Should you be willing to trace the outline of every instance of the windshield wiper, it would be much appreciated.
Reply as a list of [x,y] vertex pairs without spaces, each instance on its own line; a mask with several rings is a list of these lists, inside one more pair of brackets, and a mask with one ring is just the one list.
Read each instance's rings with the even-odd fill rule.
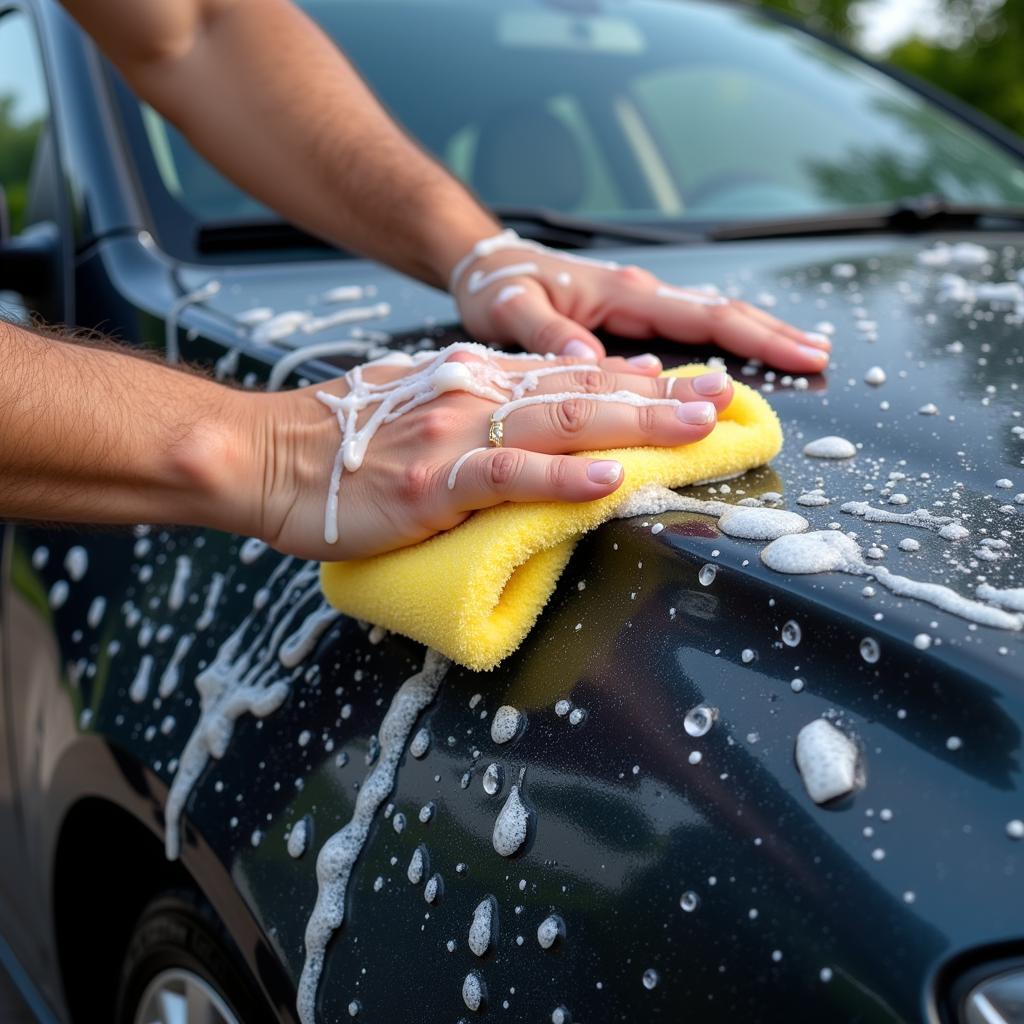
[[659,244],[692,244],[706,241],[705,235],[649,227],[586,219],[540,207],[525,207],[496,205],[489,208],[506,226],[524,225],[541,229],[544,236],[541,240],[550,245],[565,247],[580,247],[593,244],[601,239],[646,245]]
[[235,220],[213,221],[201,224],[197,231],[196,243],[198,251],[203,254],[248,252],[269,250],[276,251],[303,249],[336,249],[321,239],[288,222],[272,219],[260,220]]
[[818,216],[770,219],[724,225],[710,229],[707,236],[711,241],[727,241],[882,232],[897,233],[915,233],[939,230],[995,230],[1018,229],[1024,225],[1024,207],[953,203],[940,196],[924,195],[900,200],[894,203]]

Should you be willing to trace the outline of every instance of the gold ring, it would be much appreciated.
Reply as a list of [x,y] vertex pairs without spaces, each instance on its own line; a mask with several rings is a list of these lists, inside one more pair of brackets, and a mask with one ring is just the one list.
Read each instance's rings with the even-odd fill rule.
[[492,413],[489,423],[488,438],[488,443],[490,447],[499,448],[503,446],[503,441],[504,421],[501,419],[496,419]]

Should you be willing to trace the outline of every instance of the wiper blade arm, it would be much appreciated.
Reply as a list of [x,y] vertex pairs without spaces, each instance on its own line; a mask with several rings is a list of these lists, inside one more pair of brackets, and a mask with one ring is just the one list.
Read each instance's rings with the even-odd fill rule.
[[266,250],[321,249],[336,249],[327,242],[288,222],[272,219],[257,220],[229,220],[205,222],[198,227],[196,243],[198,251],[205,254],[218,253],[231,253]]
[[882,232],[911,233],[939,230],[978,230],[987,222],[992,222],[992,227],[1024,225],[1024,207],[951,203],[941,197],[923,196],[901,200],[895,203],[819,216],[762,220],[721,226],[708,231],[708,239],[715,241],[727,241]]
[[489,209],[506,225],[524,224],[547,229],[552,238],[546,239],[569,247],[603,238],[615,241],[648,245],[655,244],[690,244],[706,242],[706,237],[702,234],[689,233],[586,219],[540,207],[526,207],[495,205]]

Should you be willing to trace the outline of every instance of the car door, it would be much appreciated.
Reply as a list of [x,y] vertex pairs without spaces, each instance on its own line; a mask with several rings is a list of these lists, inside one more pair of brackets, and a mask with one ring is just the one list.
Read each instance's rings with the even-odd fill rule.
[[[49,133],[50,109],[45,72],[35,28],[28,11],[18,6],[0,4],[0,317],[17,322],[46,306],[51,314],[60,312],[48,299],[28,293],[32,275],[22,275],[26,247],[39,251],[38,243],[51,233],[39,211],[60,204],[58,195],[49,195],[38,170],[53,155]],[[13,527],[0,524],[0,583],[0,685],[3,694],[0,703],[0,932],[29,970],[43,955],[38,927],[44,923],[35,904],[35,891],[26,882],[29,872],[14,733],[17,724],[11,687],[13,677],[32,667],[15,661],[10,635],[23,610],[38,606],[41,596],[31,580],[33,570],[13,545]],[[45,630],[34,616],[32,642],[25,644],[20,651],[36,665],[47,649]],[[28,602],[12,600],[11,578],[20,581]]]

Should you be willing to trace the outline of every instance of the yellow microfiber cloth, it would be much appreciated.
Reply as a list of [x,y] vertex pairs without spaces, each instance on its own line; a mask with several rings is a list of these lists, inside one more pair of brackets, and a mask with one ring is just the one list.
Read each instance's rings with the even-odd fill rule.
[[[628,494],[647,484],[675,487],[737,474],[768,462],[782,447],[782,433],[778,418],[764,398],[743,383],[734,382],[734,398],[709,436],[693,444],[672,448],[629,448],[583,453],[595,458],[614,458],[624,465],[624,481],[615,493],[590,503],[508,503],[476,512],[457,527],[411,547],[361,560],[322,564],[321,584],[327,600],[342,613],[378,624],[436,649],[460,664],[475,670],[492,669],[521,644],[549,599],[581,535],[612,518]],[[666,375],[692,377],[708,371],[707,366],[693,365],[666,371]]]

